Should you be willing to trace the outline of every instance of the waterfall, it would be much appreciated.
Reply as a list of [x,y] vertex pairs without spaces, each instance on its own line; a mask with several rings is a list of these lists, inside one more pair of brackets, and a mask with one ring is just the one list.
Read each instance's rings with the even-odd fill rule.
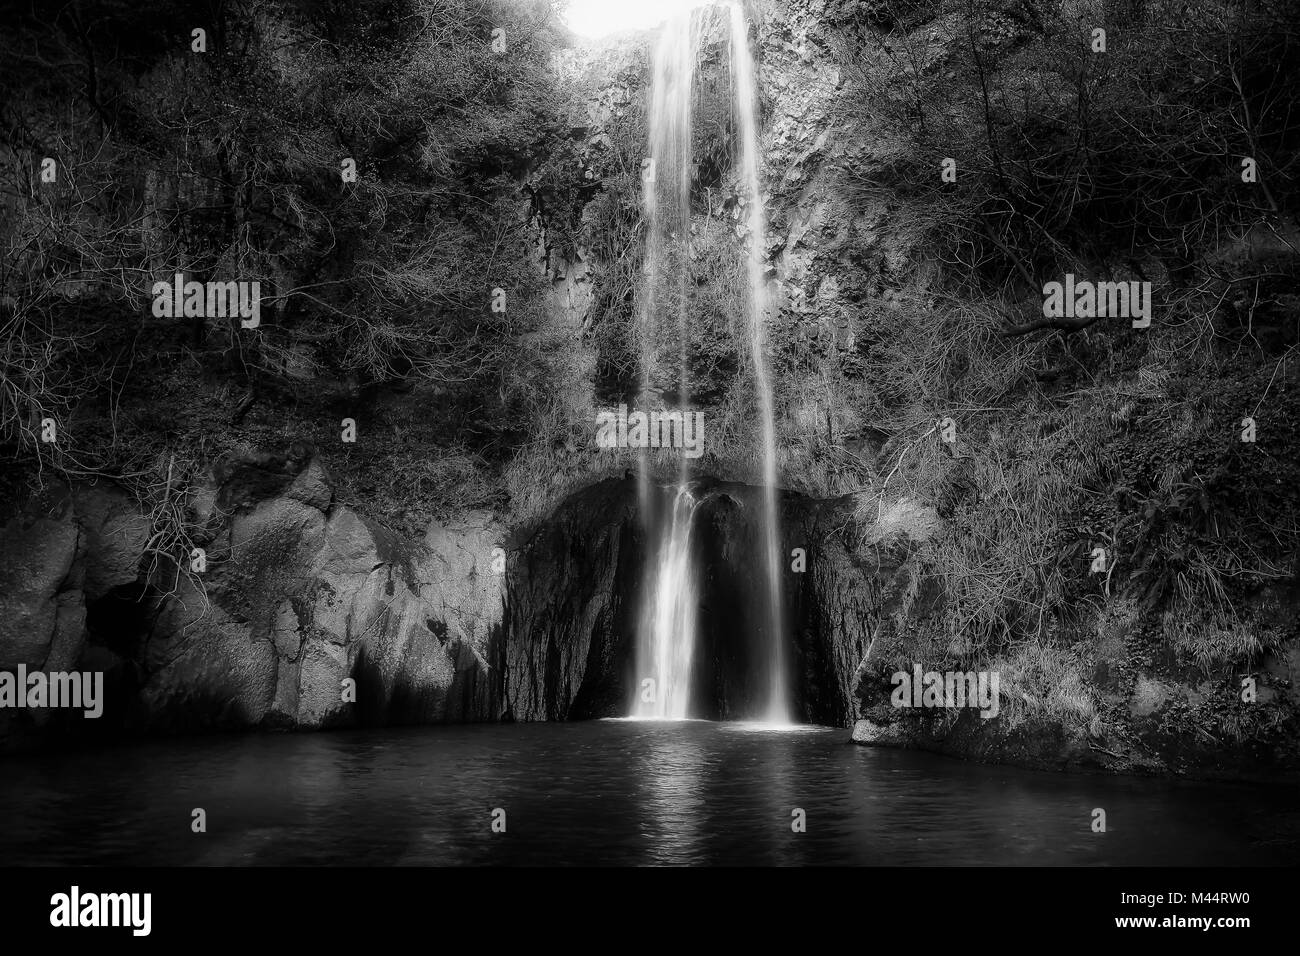
[[[692,150],[691,108],[694,66],[698,42],[695,20],[689,12],[673,17],[663,28],[654,56],[649,117],[649,164],[642,172],[644,210],[647,223],[645,277],[640,306],[642,352],[642,399],[647,405],[658,397],[652,380],[656,362],[652,344],[662,337],[661,321],[676,312],[680,377],[676,401],[684,409],[690,399],[687,372],[688,319],[686,270],[681,266],[690,237],[690,201]],[[681,456],[679,484],[669,522],[655,521],[649,483],[649,449],[642,452],[639,491],[642,514],[649,529],[659,528],[658,561],[652,564],[637,649],[637,675],[633,715],[681,720],[689,715],[689,685],[694,652],[698,577],[690,540],[695,503],[687,487],[687,458]],[[654,680],[652,699],[646,701],[642,681]],[[668,268],[676,258],[677,269]]]
[[[699,37],[698,17],[689,12],[671,18],[661,33],[654,56],[649,115],[649,159],[643,174],[643,200],[647,224],[645,280],[640,302],[642,397],[646,404],[658,398],[653,381],[656,359],[652,343],[662,338],[661,319],[676,312],[680,368],[676,402],[685,409],[689,401],[687,267],[691,229],[692,127],[693,84]],[[728,3],[731,76],[739,143],[738,170],[748,230],[746,319],[760,422],[764,493],[761,517],[762,555],[768,592],[762,650],[767,682],[762,710],[769,723],[790,722],[783,644],[784,635],[776,489],[777,476],[773,399],[765,351],[768,299],[763,269],[766,229],[763,199],[759,187],[758,96],[745,16],[740,4]],[[696,502],[689,490],[686,457],[682,456],[679,483],[669,521],[654,521],[648,449],[642,455],[638,490],[647,528],[658,533],[657,560],[651,562],[637,650],[637,676],[633,715],[684,719],[690,711],[689,687],[695,643],[698,576],[691,539]],[[644,699],[643,681],[654,680],[653,700]]]
[[691,678],[695,647],[698,595],[698,574],[695,567],[692,537],[696,501],[687,486],[680,486],[676,494],[667,536],[660,549],[656,570],[653,600],[647,605],[649,649],[652,656],[655,687],[652,701],[642,701],[636,715],[670,719],[686,719],[689,715]]
[[[645,269],[646,277],[642,297],[642,347],[643,399],[648,402],[656,398],[651,377],[655,363],[651,345],[668,331],[660,327],[664,316],[677,315],[679,379],[675,404],[684,409],[689,405],[689,381],[687,373],[688,339],[687,262],[691,223],[690,198],[692,171],[692,103],[694,67],[698,44],[697,20],[688,11],[669,20],[655,49],[649,118],[650,165],[643,175],[644,206],[648,225]],[[687,480],[687,459],[681,456],[681,483]]]
[[763,262],[766,242],[765,210],[759,182],[758,95],[744,12],[738,3],[729,3],[731,70],[740,135],[740,175],[742,188],[747,192],[748,270],[749,295],[747,305],[751,353],[759,409],[762,447],[764,499],[762,525],[768,588],[767,652],[769,659],[769,685],[765,717],[771,723],[790,723],[790,709],[785,681],[784,636],[776,493],[777,475],[773,399],[765,351],[768,298]]

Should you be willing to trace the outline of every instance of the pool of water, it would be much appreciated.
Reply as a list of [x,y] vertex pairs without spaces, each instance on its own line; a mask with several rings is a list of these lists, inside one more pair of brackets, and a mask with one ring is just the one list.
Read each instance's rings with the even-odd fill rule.
[[[806,727],[775,731],[757,724],[607,720],[581,723],[453,726],[314,734],[205,737],[140,743],[91,752],[21,756],[0,760],[0,864],[255,865],[663,864],[860,865],[1082,864],[1087,865],[1263,865],[1300,863],[1300,793],[1296,789],[1044,773],[967,763],[924,753],[881,750],[852,745],[844,729]],[[191,832],[193,809],[206,811],[207,833]],[[1106,810],[1106,833],[1091,831],[1094,807]],[[505,833],[493,833],[493,810],[504,809]],[[807,832],[792,831],[795,809],[804,811]]]

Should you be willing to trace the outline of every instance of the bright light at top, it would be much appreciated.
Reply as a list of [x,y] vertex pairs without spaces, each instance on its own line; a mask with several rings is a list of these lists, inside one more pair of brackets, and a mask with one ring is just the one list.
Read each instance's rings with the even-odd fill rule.
[[626,30],[648,29],[656,26],[676,13],[698,6],[705,5],[706,0],[570,0],[563,17],[571,30],[584,37],[595,38]]

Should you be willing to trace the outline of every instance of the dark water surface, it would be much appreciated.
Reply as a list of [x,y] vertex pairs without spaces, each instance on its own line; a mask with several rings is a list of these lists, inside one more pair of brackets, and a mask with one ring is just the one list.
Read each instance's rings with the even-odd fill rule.
[[[600,721],[583,723],[454,726],[359,732],[212,737],[146,743],[86,753],[14,757],[0,761],[0,864],[394,865],[399,864],[1090,864],[1294,864],[1300,861],[1300,790],[1054,774],[977,765],[921,753],[880,750],[851,745],[844,729],[803,728],[782,732],[740,723]],[[191,811],[200,806],[207,812],[207,833],[191,833]],[[491,833],[492,809],[506,809],[506,833]],[[1107,813],[1107,833],[1091,832],[1092,809]],[[791,832],[793,808],[806,811],[807,833]]]

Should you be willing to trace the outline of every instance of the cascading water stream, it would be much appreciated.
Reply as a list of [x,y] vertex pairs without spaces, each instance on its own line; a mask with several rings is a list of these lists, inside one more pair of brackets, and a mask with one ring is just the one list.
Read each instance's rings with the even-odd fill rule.
[[[671,287],[666,284],[666,267],[676,254],[679,259],[689,241],[692,144],[691,105],[697,38],[693,17],[688,13],[673,18],[666,24],[655,50],[649,116],[649,166],[642,171],[643,205],[648,226],[640,320],[641,332],[642,403],[647,408],[656,396],[652,376],[655,364],[653,344],[661,333],[660,320],[674,309],[678,315],[679,361],[682,371],[676,402],[684,408],[689,400],[688,380],[685,373],[687,341],[686,272],[678,267]],[[641,514],[651,518],[649,449],[642,454],[639,484]],[[687,463],[684,455],[681,461],[681,483],[687,480]]]
[[[692,150],[691,106],[695,57],[698,43],[694,17],[687,13],[672,18],[665,26],[655,50],[649,116],[649,166],[643,170],[643,204],[648,225],[644,284],[641,298],[642,400],[647,406],[654,400],[653,374],[655,367],[654,342],[660,337],[660,320],[676,311],[680,374],[676,402],[684,408],[690,397],[686,371],[688,319],[685,270],[678,266],[670,283],[666,267],[675,259],[683,262],[690,234],[690,197]],[[679,484],[669,523],[659,522],[661,537],[638,642],[638,678],[632,713],[637,716],[680,719],[688,717],[691,666],[694,654],[698,573],[695,568],[691,540],[692,520],[696,503],[687,487],[687,459],[682,455]],[[642,512],[649,526],[656,524],[649,484],[650,466],[648,449],[643,454],[639,488]],[[653,692],[647,695],[641,682],[651,679]]]
[[692,534],[696,501],[687,487],[683,485],[678,490],[674,503],[667,541],[660,554],[650,625],[650,634],[656,677],[656,692],[654,701],[648,704],[641,715],[683,720],[689,716],[691,675],[694,658],[698,595],[698,575],[694,566]]
[[765,352],[768,297],[763,267],[766,233],[765,211],[759,181],[758,95],[744,12],[738,3],[728,5],[730,32],[731,69],[740,134],[740,179],[747,196],[749,319],[751,354],[759,408],[762,446],[764,501],[762,523],[769,600],[768,625],[769,685],[765,719],[773,723],[790,723],[790,717],[783,644],[783,617],[776,495],[777,475],[773,399]]

